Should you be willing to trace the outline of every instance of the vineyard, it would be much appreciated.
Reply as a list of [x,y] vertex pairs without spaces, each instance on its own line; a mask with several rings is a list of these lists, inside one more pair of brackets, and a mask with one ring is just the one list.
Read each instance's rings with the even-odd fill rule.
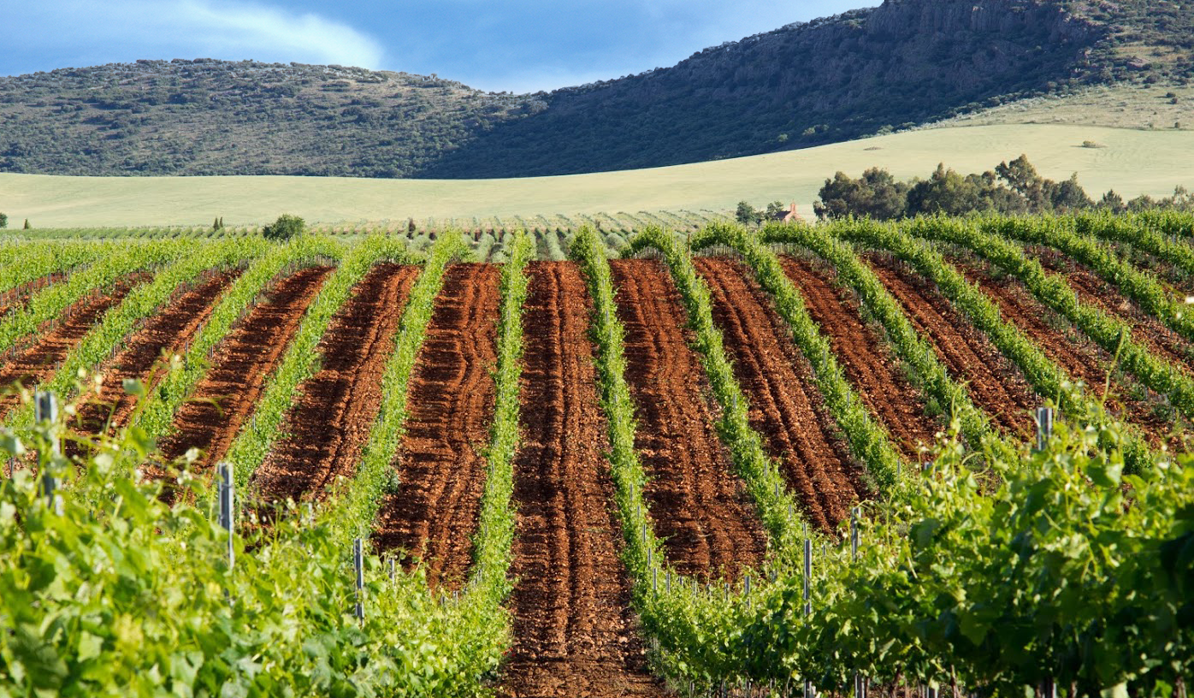
[[559,220],[461,221],[322,230],[276,244],[250,230],[58,231],[0,241],[0,683],[0,696],[867,696],[1187,696],[1194,664],[1194,217],[1168,214],[1045,218],[923,218],[892,224],[856,221],[746,229],[700,213]]

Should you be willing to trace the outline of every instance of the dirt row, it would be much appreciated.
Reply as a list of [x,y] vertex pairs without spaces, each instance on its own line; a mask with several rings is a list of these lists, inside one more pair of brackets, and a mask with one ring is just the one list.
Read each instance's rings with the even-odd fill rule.
[[1108,400],[1109,408],[1124,419],[1141,427],[1154,443],[1164,441],[1172,427],[1171,421],[1154,409],[1155,404],[1113,374],[1113,357],[1075,329],[1065,320],[1034,297],[1021,281],[1007,276],[1000,277],[984,263],[967,257],[951,256],[946,259],[961,271],[970,282],[975,284],[995,302],[1004,318],[1013,323],[1044,352],[1046,356],[1061,366],[1073,379],[1084,382],[1088,393],[1094,397],[1101,397],[1110,375],[1111,393]]
[[376,264],[353,289],[350,298],[333,318],[319,345],[320,371],[300,385],[282,424],[283,437],[277,441],[255,474],[251,485],[261,503],[322,498],[338,476],[351,477],[382,401],[382,382],[387,362],[393,350],[404,305],[419,271],[418,267],[389,264]]
[[985,334],[974,326],[934,285],[889,255],[869,254],[863,258],[899,304],[918,333],[929,342],[952,379],[965,383],[973,403],[985,412],[1003,432],[1028,437],[1034,433],[1034,423],[1030,412],[1041,403],[1017,366],[999,351]]
[[53,284],[58,283],[66,278],[66,274],[62,272],[55,272],[16,287],[0,294],[0,318],[12,311],[25,307],[33,296],[39,291]]
[[719,575],[736,576],[741,567],[758,565],[766,551],[766,535],[753,505],[714,426],[719,416],[701,361],[691,346],[692,333],[686,329],[686,312],[666,268],[656,260],[628,260],[611,262],[619,319],[625,327],[626,378],[636,410],[637,426],[634,443],[649,479],[643,491],[658,533],[663,537],[667,559],[683,574],[707,579]]
[[1188,372],[1194,359],[1194,343],[1186,339],[1152,315],[1144,311],[1115,286],[1088,268],[1055,251],[1029,247],[1029,251],[1046,269],[1062,276],[1077,294],[1080,301],[1098,308],[1129,325],[1133,339],[1144,344],[1148,349],[1159,357]]
[[499,267],[487,264],[454,264],[448,268],[408,390],[406,431],[396,465],[401,491],[384,497],[372,540],[380,551],[400,550],[403,564],[408,570],[420,561],[432,587],[461,588],[471,562],[472,544],[486,479],[485,451],[495,408],[496,390],[492,373],[496,367],[497,320],[500,312]]
[[504,668],[499,692],[508,697],[573,696],[664,696],[664,691],[646,668],[644,647],[635,630],[629,582],[619,558],[620,528],[613,510],[613,489],[604,455],[608,448],[607,433],[597,394],[593,349],[587,337],[590,308],[583,280],[574,264],[538,262],[529,265],[530,287],[524,314],[525,337],[524,378],[521,399],[523,443],[515,462],[514,497],[518,512],[512,575],[517,582],[510,600],[513,645]]
[[175,416],[170,435],[160,443],[160,456],[168,462],[180,458],[191,448],[199,449],[200,456],[193,469],[203,473],[222,457],[252,411],[264,389],[267,376],[280,361],[298,329],[304,313],[315,297],[332,268],[320,266],[304,268],[279,281],[218,346],[209,370]]
[[20,394],[14,389],[17,384],[27,387],[32,387],[51,378],[70,353],[83,339],[92,328],[101,322],[105,314],[120,303],[134,287],[151,277],[147,274],[137,274],[128,277],[103,293],[94,293],[79,301],[65,311],[62,318],[49,330],[34,337],[31,345],[18,352],[0,368],[0,402],[0,419],[6,418],[9,412],[20,402]]
[[852,503],[870,495],[862,468],[852,458],[813,380],[812,369],[793,344],[790,330],[772,307],[770,298],[740,265],[728,259],[705,258],[696,260],[698,270],[711,289],[714,322],[722,330],[726,352],[733,363],[736,377],[748,400],[750,425],[763,436],[769,455],[779,460],[788,485],[802,505],[804,517],[812,524],[827,532],[848,516]]
[[[104,433],[113,434],[124,428],[136,404],[136,397],[125,392],[123,380],[139,380],[151,390],[165,370],[168,355],[179,351],[190,342],[209,317],[219,296],[240,275],[241,270],[207,274],[190,287],[182,289],[127,339],[122,350],[100,369],[103,381],[98,390],[87,396],[71,423],[72,430],[81,437],[90,438]],[[67,454],[78,453],[78,448],[68,443]]]
[[863,401],[880,420],[905,459],[913,463],[921,461],[921,448],[932,447],[939,420],[929,416],[924,393],[913,385],[899,363],[881,330],[864,322],[858,301],[847,289],[835,285],[836,274],[828,265],[803,259],[785,258],[781,261],[786,275],[802,294],[808,312],[827,337],[837,359],[848,379]]

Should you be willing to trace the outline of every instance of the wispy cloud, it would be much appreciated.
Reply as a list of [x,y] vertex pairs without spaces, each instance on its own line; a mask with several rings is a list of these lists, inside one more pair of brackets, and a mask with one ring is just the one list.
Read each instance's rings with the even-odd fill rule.
[[27,42],[41,51],[78,56],[84,61],[98,53],[121,55],[111,59],[193,57],[331,63],[370,68],[382,67],[384,50],[376,39],[346,24],[312,13],[293,12],[272,5],[214,0],[45,0],[17,10],[15,19]]

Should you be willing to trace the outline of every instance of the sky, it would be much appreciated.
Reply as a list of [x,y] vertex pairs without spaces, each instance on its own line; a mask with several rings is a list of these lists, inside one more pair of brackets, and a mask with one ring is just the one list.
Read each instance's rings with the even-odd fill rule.
[[532,92],[614,78],[674,64],[701,49],[789,24],[879,4],[879,0],[434,0],[358,0],[346,2],[308,0],[5,0],[5,45],[0,54],[0,75],[12,75],[141,59],[206,58],[347,65],[373,69],[432,74],[490,91]]

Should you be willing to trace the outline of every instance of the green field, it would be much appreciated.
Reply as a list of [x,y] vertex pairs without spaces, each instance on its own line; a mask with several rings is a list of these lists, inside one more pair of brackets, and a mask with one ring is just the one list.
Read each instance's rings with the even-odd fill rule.
[[[1142,194],[1168,195],[1176,184],[1194,188],[1194,171],[1188,155],[1194,151],[1194,130],[1145,130],[1066,125],[1018,124],[932,129],[890,135],[796,151],[654,169],[539,178],[492,180],[384,180],[290,177],[101,178],[0,174],[0,207],[18,227],[25,218],[36,228],[209,225],[213,218],[222,215],[229,226],[267,222],[286,211],[316,223],[400,221],[407,219],[525,216],[626,211],[731,210],[738,200],[796,202],[803,216],[811,216],[811,204],[824,179],[840,169],[855,176],[871,165],[886,167],[897,177],[927,176],[940,161],[962,172],[982,171],[1024,153],[1046,178],[1062,179],[1077,171],[1082,184],[1092,196],[1112,188],[1128,198]],[[1099,143],[1101,148],[1082,148],[1084,141]]]

